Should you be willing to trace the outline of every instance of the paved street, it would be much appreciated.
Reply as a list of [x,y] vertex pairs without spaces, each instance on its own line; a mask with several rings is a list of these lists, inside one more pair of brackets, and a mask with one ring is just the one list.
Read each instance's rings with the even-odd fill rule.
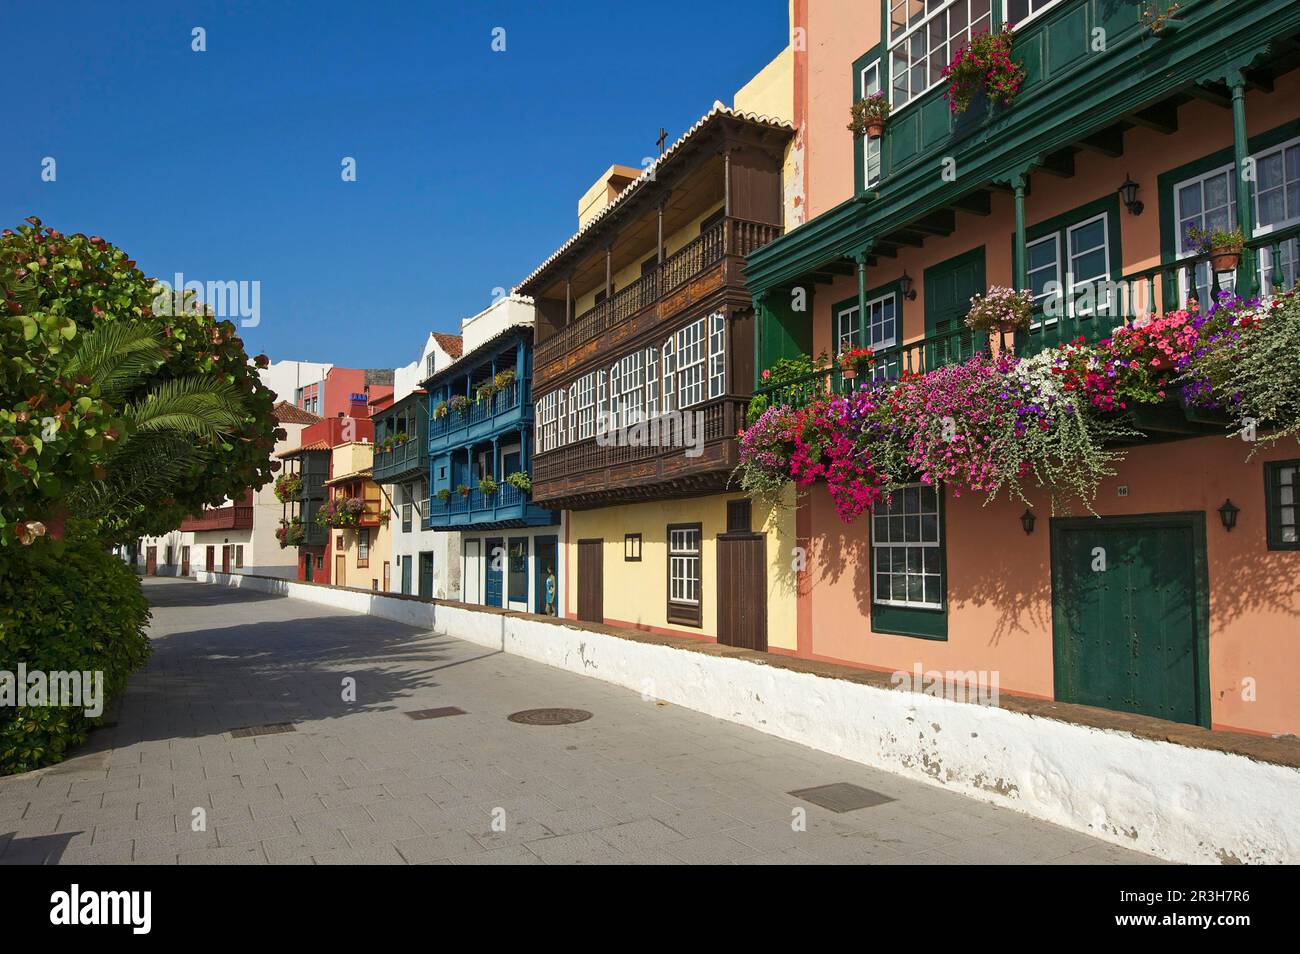
[[[1152,859],[921,783],[911,782],[590,679],[391,622],[281,598],[165,579],[147,579],[144,587],[154,608],[154,655],[104,727],[74,759],[47,771],[0,780],[0,863],[965,863],[1143,863]],[[838,814],[786,793],[843,781],[893,800]],[[533,726],[506,721],[510,713],[542,706],[590,710],[593,718],[573,725]],[[232,739],[231,729],[292,722],[292,732]],[[456,706],[464,713],[415,720],[406,712]],[[343,701],[346,677],[355,678],[356,702]],[[798,808],[806,809],[806,832],[791,829]],[[206,831],[191,830],[196,808],[206,814]]]

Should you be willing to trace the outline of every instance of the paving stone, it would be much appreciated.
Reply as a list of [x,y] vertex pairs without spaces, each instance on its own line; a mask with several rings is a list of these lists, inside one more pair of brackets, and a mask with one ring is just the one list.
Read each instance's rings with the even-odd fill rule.
[[[930,785],[872,769],[676,706],[646,703],[638,693],[395,623],[294,601],[150,577],[143,583],[153,605],[154,657],[129,683],[106,748],[30,775],[0,780],[0,864],[33,859],[61,863],[495,864],[1140,863],[1155,859]],[[837,815],[786,794],[839,781],[878,792],[894,801]],[[526,727],[505,721],[510,712],[543,706],[568,706],[592,711],[594,719],[569,727]],[[231,740],[231,727],[292,722],[294,733]],[[343,674],[356,676],[368,702],[349,708],[339,704],[338,683]],[[403,711],[453,705],[467,712],[454,718],[414,722]],[[207,809],[207,832],[189,830],[195,806]],[[492,809],[505,810],[506,832],[492,832]],[[807,831],[791,829],[795,808],[802,809]],[[328,620],[328,639],[320,640],[321,620]]]

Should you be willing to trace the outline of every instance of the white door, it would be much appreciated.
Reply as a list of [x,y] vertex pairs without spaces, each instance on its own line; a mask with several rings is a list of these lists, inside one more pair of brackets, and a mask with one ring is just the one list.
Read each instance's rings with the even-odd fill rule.
[[482,603],[482,576],[481,543],[479,539],[464,540],[463,603],[478,604]]

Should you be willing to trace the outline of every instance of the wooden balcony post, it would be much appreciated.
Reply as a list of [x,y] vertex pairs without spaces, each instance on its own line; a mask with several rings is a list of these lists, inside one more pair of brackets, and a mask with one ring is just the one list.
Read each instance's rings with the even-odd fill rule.
[[568,275],[565,280],[565,327],[567,328],[571,323],[573,316],[572,275]]
[[613,296],[612,261],[612,249],[613,239],[605,244],[605,305],[607,309]]
[[[869,242],[853,255],[856,266],[858,289],[858,304],[859,312],[857,340],[855,342],[856,347],[864,347],[867,324],[866,307],[866,261],[875,242]],[[901,339],[901,327],[898,331]]]
[[1027,246],[1025,224],[1025,193],[1029,171],[1025,170],[1013,174],[1012,183],[1014,194],[1015,216],[1015,279],[1016,290],[1023,290],[1028,288]]
[[[1250,161],[1244,105],[1246,79],[1242,68],[1238,67],[1228,76],[1232,95],[1234,163],[1236,174],[1236,202],[1238,226],[1246,243],[1253,238],[1254,224],[1254,213],[1246,164]],[[1248,296],[1255,294],[1258,290],[1257,271],[1255,265],[1255,250],[1245,244],[1242,251],[1237,270],[1236,293]],[[1279,264],[1274,262],[1274,270]]]

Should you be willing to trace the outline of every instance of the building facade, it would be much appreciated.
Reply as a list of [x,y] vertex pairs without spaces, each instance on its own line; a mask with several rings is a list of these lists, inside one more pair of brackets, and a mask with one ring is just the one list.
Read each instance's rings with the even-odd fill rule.
[[431,598],[459,599],[461,567],[459,535],[425,528],[430,468],[429,445],[430,403],[421,381],[444,369],[461,356],[461,336],[430,333],[419,360],[395,371],[395,400],[382,399],[378,406],[372,401],[376,445],[373,478],[384,487],[385,501],[391,512],[390,532],[392,572],[388,591]]
[[769,534],[767,511],[755,513],[743,495],[728,489],[754,376],[753,308],[743,277],[744,257],[782,233],[785,171],[793,130],[779,113],[788,108],[771,90],[789,89],[788,53],[761,76],[762,95],[741,90],[736,103],[770,107],[771,115],[717,105],[643,172],[614,166],[580,201],[580,231],[517,287],[536,301],[534,500],[569,512],[565,545],[568,615],[572,618],[692,636],[759,648],[766,646],[768,565],[783,549]]
[[424,529],[458,537],[461,563],[460,600],[551,615],[563,613],[562,516],[540,506],[533,499],[532,439],[535,425],[532,399],[533,303],[525,297],[507,296],[462,324],[463,357],[423,381],[428,405],[428,497],[421,507]]
[[[932,371],[992,346],[963,323],[970,298],[994,285],[1031,290],[1038,305],[1030,328],[999,344],[1027,357],[1066,341],[1097,342],[1137,314],[1164,314],[1234,286],[1244,292],[1294,286],[1300,207],[1284,200],[1300,162],[1299,62],[1293,38],[1300,29],[1300,5],[1280,2],[1183,2],[1171,29],[1151,29],[1138,5],[1082,0],[951,0],[921,4],[794,0],[794,28],[819,41],[795,52],[796,119],[803,148],[800,204],[808,222],[748,257],[746,278],[759,306],[757,367],[870,346],[878,378]],[[816,486],[784,519],[808,558],[781,597],[797,606],[797,625],[772,637],[771,650],[879,669],[997,672],[1003,691],[1144,714],[1201,726],[1267,734],[1300,731],[1296,634],[1300,629],[1300,557],[1295,540],[1296,443],[1273,445],[1255,455],[1172,397],[1134,419],[1144,434],[1100,488],[1093,515],[1054,515],[1045,495],[1025,504],[921,486],[903,490],[854,523],[842,523],[823,484]],[[950,111],[941,69],[968,38],[1015,21],[1013,55],[1027,75],[1012,105]],[[1246,245],[1236,272],[1218,273],[1185,242],[1187,227],[1242,230]],[[881,135],[855,136],[846,130],[850,88],[855,100],[881,92],[893,106]],[[1120,311],[1082,307],[1076,294],[1111,281],[1132,295]],[[1100,549],[1118,570],[1103,586],[1079,562]],[[1061,316],[1042,311],[1051,282],[1071,296]],[[859,385],[830,370],[812,376],[842,394]],[[788,383],[764,389],[775,403],[792,399]]]

